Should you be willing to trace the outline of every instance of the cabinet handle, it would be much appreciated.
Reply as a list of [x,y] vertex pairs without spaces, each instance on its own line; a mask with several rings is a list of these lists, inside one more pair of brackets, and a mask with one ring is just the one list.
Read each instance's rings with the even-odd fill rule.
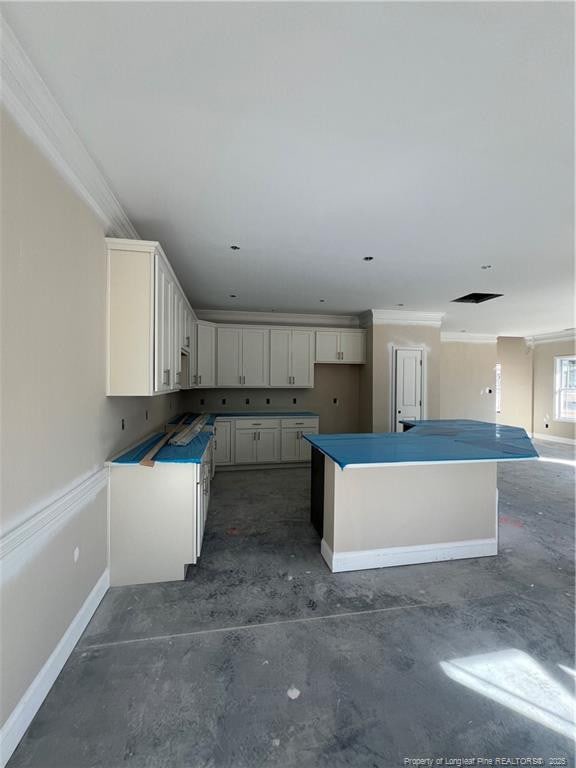
[[245,384],[245,379],[246,377],[244,376],[242,377],[243,381],[242,382],[244,386]]
[[258,440],[259,442],[261,438],[261,434],[260,431],[256,434],[258,434]]
[[201,377],[202,379],[201,375],[198,375],[197,377],[198,381],[198,385],[202,384],[201,383]]
[[163,372],[163,382],[166,386],[170,384],[170,369],[165,369]]
[[190,345],[190,336],[186,336],[186,341],[185,346],[189,347]]

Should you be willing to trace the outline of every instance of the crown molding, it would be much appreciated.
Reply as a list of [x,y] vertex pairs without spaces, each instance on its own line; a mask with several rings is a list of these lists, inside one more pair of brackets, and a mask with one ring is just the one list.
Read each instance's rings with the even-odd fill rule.
[[441,342],[475,343],[497,343],[497,336],[489,334],[482,334],[462,332],[441,332]]
[[576,329],[567,329],[562,331],[538,334],[525,337],[526,342],[529,344],[539,344],[564,341],[569,342],[576,342]]
[[219,323],[283,326],[354,328],[359,328],[358,316],[346,315],[302,314],[292,313],[266,312],[216,309],[195,309],[198,319],[210,322]]
[[361,320],[364,325],[406,325],[427,326],[440,328],[444,313],[438,312],[429,312],[409,310],[383,309],[372,309],[362,314]]
[[5,19],[0,13],[0,83],[1,101],[19,126],[89,206],[103,223],[106,234],[132,238],[138,238],[137,232],[99,169],[27,55]]

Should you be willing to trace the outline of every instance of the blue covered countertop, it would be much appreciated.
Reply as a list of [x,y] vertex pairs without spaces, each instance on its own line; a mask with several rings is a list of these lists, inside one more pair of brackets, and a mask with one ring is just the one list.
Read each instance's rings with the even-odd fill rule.
[[425,421],[406,422],[412,427],[404,433],[369,433],[357,434],[303,435],[310,444],[329,457],[343,469],[347,466],[362,465],[411,464],[443,462],[447,463],[536,459],[538,455],[524,429],[516,427],[471,420],[429,420]]
[[[154,461],[162,463],[200,463],[208,445],[212,433],[210,429],[200,433],[186,446],[164,445],[154,457]],[[279,418],[315,418],[319,415],[312,412],[260,411],[248,411],[234,412],[218,412],[209,414],[206,423],[206,427],[212,427],[217,417],[235,417],[258,418],[268,417]],[[158,432],[137,445],[111,460],[112,463],[123,464],[138,464],[157,442],[164,436],[165,432]],[[185,424],[191,424],[200,414],[187,414]],[[169,423],[174,425],[184,418],[180,415],[173,418]]]

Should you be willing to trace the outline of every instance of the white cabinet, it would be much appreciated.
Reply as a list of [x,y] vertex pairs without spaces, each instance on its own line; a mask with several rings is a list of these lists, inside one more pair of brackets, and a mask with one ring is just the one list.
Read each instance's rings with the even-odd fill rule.
[[257,421],[244,420],[240,419],[236,421],[235,436],[235,464],[269,463],[281,461],[281,432],[279,420],[263,418]]
[[196,495],[196,560],[199,556],[201,551],[210,498],[210,490],[211,470],[210,451],[207,449],[198,470],[198,477]]
[[216,338],[216,331],[215,326],[209,323],[198,322],[196,339],[197,349],[196,359],[197,363],[195,384],[199,387],[214,387],[216,382],[216,375],[215,368],[216,358],[215,354]]
[[309,330],[287,329],[272,329],[270,333],[270,386],[277,387],[312,387],[314,379],[313,375],[314,353],[314,332]]
[[305,418],[303,419],[283,419],[281,428],[282,434],[282,438],[281,461],[309,461],[311,457],[311,446],[303,437],[304,434],[318,434],[318,419]]
[[260,328],[241,328],[229,326],[220,326],[217,331],[217,385],[224,387],[264,387],[269,385],[269,360],[270,330]]
[[232,463],[231,422],[217,419],[215,423],[214,432],[214,460],[216,465],[228,465]]
[[155,310],[154,314],[155,342],[155,367],[154,392],[160,392],[169,391],[175,387],[175,354],[172,345],[174,330],[174,288],[166,261],[160,254],[156,254],[155,263]]
[[256,430],[246,429],[239,429],[237,428],[235,432],[235,464],[250,464],[256,462]]
[[159,243],[107,237],[107,395],[143,396],[173,391],[186,386],[187,372],[182,370],[182,349],[187,350],[185,330],[195,319],[192,309],[188,303]]
[[269,329],[251,328],[242,330],[242,368],[243,386],[258,387],[264,387],[269,386],[270,376],[270,364],[269,360],[270,344],[270,333]]
[[316,354],[315,359],[317,363],[356,363],[360,364],[366,362],[366,330],[316,330]]

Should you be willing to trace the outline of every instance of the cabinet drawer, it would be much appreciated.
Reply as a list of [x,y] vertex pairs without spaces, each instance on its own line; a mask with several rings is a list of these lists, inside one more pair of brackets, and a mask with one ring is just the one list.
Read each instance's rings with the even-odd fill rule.
[[318,428],[318,419],[314,418],[302,418],[298,419],[282,419],[281,427],[286,428],[293,428],[300,429],[305,431],[307,427],[308,428]]
[[241,418],[236,420],[236,430],[247,429],[265,428],[280,427],[280,419],[262,417],[258,419],[247,419]]

